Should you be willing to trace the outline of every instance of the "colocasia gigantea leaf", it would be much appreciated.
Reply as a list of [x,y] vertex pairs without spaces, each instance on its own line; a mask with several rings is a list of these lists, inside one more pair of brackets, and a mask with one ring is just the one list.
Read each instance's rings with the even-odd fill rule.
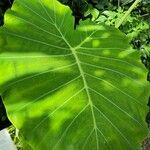
[[11,8],[12,5],[14,0],[0,0],[0,25],[1,27],[4,23],[4,15],[7,9]]

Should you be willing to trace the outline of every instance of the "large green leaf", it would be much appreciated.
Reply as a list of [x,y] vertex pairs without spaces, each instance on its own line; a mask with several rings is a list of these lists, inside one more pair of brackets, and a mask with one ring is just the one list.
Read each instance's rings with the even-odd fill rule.
[[77,30],[73,30],[73,23],[71,13],[68,8],[53,0],[16,0],[12,9],[7,14],[5,20],[5,26],[0,29],[0,90],[10,119],[13,123],[20,131],[25,146],[25,150],[31,149],[38,150],[49,150],[53,149],[58,150],[98,150],[100,149],[105,150],[109,149],[120,150],[140,149],[140,143],[147,134],[146,125],[144,119],[146,112],[146,102],[149,90],[148,83],[144,82],[146,74],[139,61],[138,56],[135,52],[130,49],[126,36],[121,33],[117,30],[106,26],[93,24],[88,21],[81,23]]

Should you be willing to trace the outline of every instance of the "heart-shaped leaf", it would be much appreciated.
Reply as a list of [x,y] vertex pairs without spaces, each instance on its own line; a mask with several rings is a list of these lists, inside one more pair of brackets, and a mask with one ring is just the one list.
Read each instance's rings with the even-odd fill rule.
[[5,20],[5,26],[0,29],[0,89],[10,120],[20,131],[24,143],[25,149],[43,150],[97,150],[101,149],[105,150],[110,149],[119,150],[140,149],[140,144],[142,140],[147,133],[146,125],[144,121],[144,117],[146,113],[146,102],[149,90],[148,83],[146,84],[144,71],[139,61],[137,53],[130,49],[126,36],[121,33],[116,29],[102,25],[97,25],[87,21],[81,23],[77,30],[73,30],[73,19],[68,7],[62,5],[55,0],[16,0],[12,9],[7,14]]

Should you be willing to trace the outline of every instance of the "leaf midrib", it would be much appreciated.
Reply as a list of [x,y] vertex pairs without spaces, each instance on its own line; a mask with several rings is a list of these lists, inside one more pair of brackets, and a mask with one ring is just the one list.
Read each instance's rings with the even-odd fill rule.
[[94,30],[94,32],[93,31],[91,35],[87,37],[80,43],[75,47],[73,48],[69,43],[60,30],[57,26],[56,23],[54,25],[60,34],[62,38],[67,45],[71,51],[74,57],[78,67],[79,71],[81,75],[82,81],[83,79],[83,84],[88,98],[88,102],[90,106],[92,115],[93,123],[93,127],[95,131],[96,140],[97,146],[97,150],[99,149],[98,136],[97,129],[97,125],[95,116],[94,112],[93,103],[91,99],[91,98],[88,86],[85,76],[84,72],[80,63],[80,61],[76,52],[76,49],[86,42],[92,34],[96,32]]

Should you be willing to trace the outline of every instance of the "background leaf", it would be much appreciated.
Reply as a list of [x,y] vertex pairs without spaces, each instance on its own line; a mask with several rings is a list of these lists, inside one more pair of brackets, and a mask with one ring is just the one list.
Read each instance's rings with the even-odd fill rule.
[[81,23],[77,30],[73,30],[73,23],[71,13],[67,7],[63,6],[58,2],[54,0],[35,0],[31,1],[23,0],[22,1],[16,0],[12,9],[7,13],[4,27],[0,31],[0,90],[11,122],[18,128],[25,144],[25,149],[46,150],[52,149],[63,150],[71,149],[76,150],[84,149],[88,150],[109,149],[120,149],[124,150],[128,149],[140,149],[140,144],[143,138],[147,135],[147,131],[144,119],[146,112],[146,102],[149,92],[148,84],[145,79],[144,69],[138,60],[137,52],[130,49],[126,36],[114,28],[101,25],[97,25],[93,24],[88,21]]

